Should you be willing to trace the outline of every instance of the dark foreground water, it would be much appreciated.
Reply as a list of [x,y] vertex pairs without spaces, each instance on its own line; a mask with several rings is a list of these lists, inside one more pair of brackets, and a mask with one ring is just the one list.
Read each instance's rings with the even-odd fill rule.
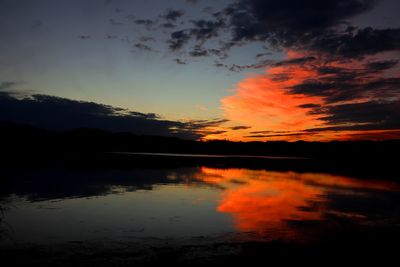
[[400,187],[396,182],[390,181],[358,178],[326,173],[283,171],[271,171],[267,169],[225,168],[198,166],[175,168],[105,168],[93,169],[61,167],[49,167],[8,170],[2,173],[0,194],[1,198],[0,246],[6,250],[48,245],[97,243],[106,244],[124,244],[135,243],[136,248],[142,244],[161,243],[165,246],[179,242],[183,244],[203,244],[219,242],[271,242],[276,241],[304,243],[311,243],[330,233],[340,233],[344,229],[351,233],[358,229],[374,230],[400,226]]

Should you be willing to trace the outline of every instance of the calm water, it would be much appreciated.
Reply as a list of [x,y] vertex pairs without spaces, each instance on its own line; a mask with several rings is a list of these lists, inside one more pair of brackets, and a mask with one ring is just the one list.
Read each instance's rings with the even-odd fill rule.
[[95,240],[110,240],[125,241],[150,238],[192,238],[215,237],[238,235],[249,238],[284,239],[304,239],[318,232],[316,229],[326,229],[347,224],[371,226],[398,223],[400,216],[399,200],[400,196],[399,186],[393,182],[359,179],[331,174],[284,172],[229,168],[194,167],[173,169],[93,170],[49,168],[21,171],[10,171],[3,175],[0,189],[2,213],[0,236],[1,244],[40,243],[52,243]]
[[135,152],[112,152],[112,154],[131,155],[155,156],[172,157],[198,158],[248,158],[269,159],[287,159],[294,160],[298,159],[301,160],[312,159],[310,158],[302,157],[298,157],[276,156],[271,156],[249,155],[240,155],[234,154],[230,155],[222,154],[195,154],[173,153],[155,153]]

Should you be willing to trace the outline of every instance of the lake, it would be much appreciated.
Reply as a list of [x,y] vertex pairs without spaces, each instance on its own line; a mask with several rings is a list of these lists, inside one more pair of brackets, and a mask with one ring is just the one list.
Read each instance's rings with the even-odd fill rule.
[[278,170],[205,166],[142,168],[137,166],[130,168],[104,167],[95,169],[91,168],[64,166],[49,166],[3,170],[0,189],[2,213],[1,218],[0,243],[3,248],[35,244],[42,245],[91,242],[169,242],[176,241],[190,243],[203,242],[228,242],[271,241],[312,242],[327,233],[343,229],[366,228],[371,229],[399,224],[400,215],[400,187],[396,182],[379,179],[366,179],[344,175],[308,171]]

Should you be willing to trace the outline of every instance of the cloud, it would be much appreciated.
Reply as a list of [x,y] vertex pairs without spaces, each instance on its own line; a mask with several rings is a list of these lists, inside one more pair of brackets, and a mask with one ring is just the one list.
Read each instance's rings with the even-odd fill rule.
[[4,81],[0,83],[0,92],[1,90],[5,91],[7,90],[14,89],[12,88],[20,83],[13,81],[12,81]]
[[322,112],[327,115],[320,119],[331,125],[353,124],[353,129],[400,129],[400,99],[395,101],[372,101],[357,103],[353,103],[338,105],[333,105],[325,107]]
[[[325,1],[311,0],[300,1],[294,0],[235,0],[216,11],[207,10],[207,16],[190,17],[184,18],[185,11],[174,9],[168,9],[159,15],[159,19],[134,19],[135,24],[144,25],[150,32],[161,28],[163,35],[167,34],[166,44],[170,52],[177,52],[182,57],[213,57],[219,60],[214,66],[221,67],[233,72],[269,67],[273,63],[271,59],[264,59],[265,55],[270,55],[272,51],[307,51],[323,55],[327,61],[335,60],[358,59],[387,52],[398,52],[400,48],[400,28],[388,28],[356,27],[351,25],[350,21],[355,17],[373,9],[377,5],[378,0],[329,0]],[[257,61],[253,63],[240,64],[240,62],[224,61],[237,49],[256,42],[262,44],[266,51],[256,51],[254,55]],[[312,64],[315,58],[308,56],[301,58],[296,58],[294,62],[286,61],[276,61],[275,64]],[[182,20],[180,24],[176,23],[178,19]]]
[[89,35],[81,35],[77,37],[81,39],[84,40],[91,39],[91,36]]
[[348,138],[359,135],[361,131],[370,131],[369,136],[376,135],[375,139],[391,136],[397,136],[395,130],[400,130],[400,78],[397,71],[397,60],[389,59],[391,54],[381,57],[354,59],[345,61],[335,60],[328,61],[325,57],[318,54],[311,55],[288,51],[288,58],[279,64],[273,64],[267,68],[265,73],[247,77],[238,84],[233,95],[222,98],[221,103],[225,118],[237,123],[244,123],[252,127],[252,131],[243,137],[248,138],[290,140],[302,139],[313,140],[325,140],[340,139],[342,134]]
[[149,19],[134,19],[133,22],[134,24],[142,26],[145,26],[147,30],[152,30],[154,25],[156,25],[156,21]]
[[185,14],[184,11],[180,10],[168,9],[161,17],[167,20],[168,21],[176,22],[178,18],[182,17]]
[[[198,19],[200,20],[191,20],[193,27],[191,28],[175,31],[170,34],[170,37],[167,41],[169,47],[172,51],[176,51],[181,49],[187,44],[189,40],[193,39],[197,42],[193,51],[190,52],[190,56],[197,57],[200,55],[204,56],[212,54],[214,55],[221,56],[223,51],[221,49],[213,48],[209,51],[203,48],[203,44],[209,39],[219,36],[219,30],[223,28],[225,24],[223,20],[219,19],[214,21],[210,20]],[[198,54],[200,50],[202,53]]]
[[136,43],[132,46],[134,46],[134,48],[145,51],[152,52],[158,52],[149,46],[142,43]]
[[375,29],[368,27],[352,32],[347,32],[333,31],[324,33],[314,37],[303,40],[303,43],[299,45],[312,50],[328,53],[332,57],[338,57],[357,58],[369,55],[374,55],[378,53],[389,51],[396,51],[400,50],[400,29]]
[[[299,67],[287,66],[276,66],[268,69],[266,75],[254,75],[245,79],[238,84],[234,94],[226,97],[221,100],[222,108],[224,112],[224,116],[229,120],[255,127],[261,127],[276,131],[289,130],[294,131],[301,130],[307,127],[313,127],[321,123],[318,119],[320,115],[315,115],[309,114],[308,110],[303,108],[299,107],[310,103],[322,104],[322,99],[318,97],[288,94],[285,88],[301,82],[315,74],[310,70],[304,70]],[[285,72],[289,72],[290,76],[286,79],[274,79],[274,75],[279,75]]]
[[225,24],[224,20],[220,19],[214,20],[208,20],[200,19],[198,20],[193,20],[191,21],[194,26],[194,27],[190,29],[190,33],[195,39],[199,40],[204,41],[211,38],[216,37],[219,35],[219,30],[223,28],[226,24]]
[[102,104],[75,100],[46,95],[39,95],[19,96],[18,98],[11,94],[4,92],[0,93],[0,105],[2,108],[0,112],[0,121],[19,123],[32,125],[52,130],[64,131],[79,128],[96,128],[114,132],[130,132],[138,134],[168,136],[173,136],[188,139],[198,139],[206,136],[209,134],[215,134],[215,129],[212,129],[227,121],[225,120],[206,120],[174,121],[161,119],[159,116],[153,113],[142,113]]
[[[192,26],[171,33],[170,37],[167,41],[171,50],[176,51],[181,49],[192,40],[198,48],[207,51],[202,47],[209,41],[213,44],[212,48],[227,54],[234,47],[240,47],[248,43],[257,42],[263,43],[268,50],[272,47],[279,49],[305,50],[328,54],[333,58],[356,58],[383,52],[400,50],[400,29],[394,28],[386,28],[375,29],[371,27],[359,28],[351,26],[348,20],[354,17],[372,9],[376,4],[376,0],[330,0],[326,1],[308,0],[304,1],[288,0],[279,1],[271,0],[238,0],[217,12],[212,13],[211,19],[190,19]],[[257,52],[256,58],[262,57],[270,52],[263,53]],[[187,55],[197,57],[199,53],[192,51]],[[247,68],[227,68],[233,71],[240,71]],[[214,56],[216,54],[208,53],[201,56]],[[217,42],[211,42],[212,39],[217,39]],[[256,63],[250,65],[260,65]]]
[[190,56],[195,57],[199,57],[208,56],[209,54],[207,50],[201,48],[200,46],[196,46],[189,54]]
[[179,58],[177,58],[173,60],[178,64],[183,65],[187,64],[187,62],[186,61]]
[[214,65],[218,67],[222,67],[227,69],[230,71],[234,72],[238,72],[249,69],[251,70],[259,69],[263,69],[274,64],[276,62],[275,61],[267,59],[256,63],[247,65],[231,64],[230,65],[221,63],[219,62],[215,63]]
[[[217,11],[208,10],[207,16],[189,19],[170,32],[167,42],[170,51],[178,53],[180,58],[215,57],[214,66],[236,72],[258,70],[266,70],[261,74],[248,76],[238,83],[233,94],[222,99],[221,105],[225,118],[235,123],[249,125],[253,132],[271,131],[267,133],[250,133],[246,136],[293,138],[333,138],[333,132],[347,132],[356,135],[355,131],[377,131],[394,130],[400,127],[397,122],[400,118],[395,108],[400,102],[400,78],[399,74],[400,28],[390,28],[356,27],[351,24],[351,19],[373,9],[378,2],[374,0],[329,0],[325,1],[309,0],[302,1],[292,0],[236,0]],[[234,51],[256,42],[267,50],[254,52],[254,62],[239,63],[230,59],[225,61]],[[288,54],[286,58],[278,60],[274,57],[268,58],[272,50]],[[229,131],[221,137],[230,136]]]
[[161,24],[162,27],[166,28],[170,28],[171,29],[176,27],[176,25],[172,23],[168,22],[166,23]]
[[296,57],[291,59],[283,60],[279,61],[274,64],[276,66],[293,65],[301,65],[312,62],[316,60],[316,57],[312,56],[305,56],[303,57]]
[[142,42],[155,42],[156,40],[155,38],[147,36],[143,36],[138,39]]
[[249,129],[252,127],[248,126],[234,126],[229,128],[232,130],[244,130]]
[[367,69],[374,72],[377,71],[381,71],[385,70],[390,69],[396,66],[398,62],[398,60],[385,60],[383,61],[379,61],[369,62],[366,64],[365,65],[366,69]]
[[174,51],[181,49],[189,40],[190,39],[190,35],[186,32],[183,30],[179,30],[181,31],[176,31],[172,33],[171,32],[170,39],[168,40],[169,48]]
[[118,39],[118,36],[117,35],[113,35],[107,34],[106,37],[106,39]]
[[303,1],[289,0],[276,1],[274,0],[240,0],[225,9],[224,13],[229,16],[233,29],[235,40],[248,39],[252,40],[257,39],[266,39],[272,35],[279,36],[283,34],[289,34],[298,36],[308,32],[313,32],[323,30],[341,24],[344,20],[364,12],[372,8],[376,1],[372,0],[330,0],[321,2],[317,0],[307,0]]
[[[397,60],[389,59],[371,60],[367,57],[363,59],[349,59],[343,62],[339,61],[328,61],[325,59],[314,60],[312,64],[304,66],[301,69],[311,71],[316,74],[309,77],[303,81],[295,84],[287,88],[290,93],[322,97],[325,102],[330,104],[346,101],[351,101],[364,102],[375,98],[380,99],[399,98],[400,78],[395,74],[389,72],[396,72]],[[290,69],[285,72],[290,75]],[[388,58],[393,55],[387,55]]]
[[[248,132],[247,136],[291,138],[320,138],[326,140],[337,135],[333,132],[346,132],[355,136],[357,131],[392,131],[398,128],[398,113],[394,107],[399,104],[400,94],[399,58],[400,44],[400,28],[356,26],[352,25],[352,19],[373,9],[377,4],[377,0],[329,0],[325,1],[311,0],[298,1],[294,0],[235,0],[218,10],[205,9],[203,16],[182,18],[183,13],[172,10],[167,11],[160,15],[167,22],[174,22],[180,17],[183,23],[175,25],[172,30],[164,29],[167,34],[166,42],[170,52],[177,53],[182,60],[174,62],[179,64],[188,62],[188,58],[214,57],[214,66],[234,72],[266,70],[261,74],[248,76],[238,83],[233,94],[222,99],[221,105],[225,118],[239,125],[244,124],[250,126],[253,133]],[[255,49],[253,62],[235,62],[232,55],[241,49],[252,48],[255,43],[266,51]],[[282,59],[277,59],[273,51],[288,55]],[[220,136],[223,138],[229,137],[229,131]]]
[[267,52],[265,53],[260,53],[256,54],[256,56],[254,57],[258,58],[266,56],[269,56],[273,54],[271,52]]

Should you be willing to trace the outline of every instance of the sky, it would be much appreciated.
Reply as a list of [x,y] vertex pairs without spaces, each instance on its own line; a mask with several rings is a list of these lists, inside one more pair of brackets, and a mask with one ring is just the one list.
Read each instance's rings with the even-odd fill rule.
[[400,20],[397,13],[400,8],[400,2],[396,0],[279,0],[77,0],[0,0],[0,33],[4,40],[0,44],[0,120],[32,124],[42,127],[59,130],[81,127],[93,127],[113,131],[128,131],[140,134],[162,135],[193,139],[224,139],[236,141],[301,140],[316,141],[400,138]]

